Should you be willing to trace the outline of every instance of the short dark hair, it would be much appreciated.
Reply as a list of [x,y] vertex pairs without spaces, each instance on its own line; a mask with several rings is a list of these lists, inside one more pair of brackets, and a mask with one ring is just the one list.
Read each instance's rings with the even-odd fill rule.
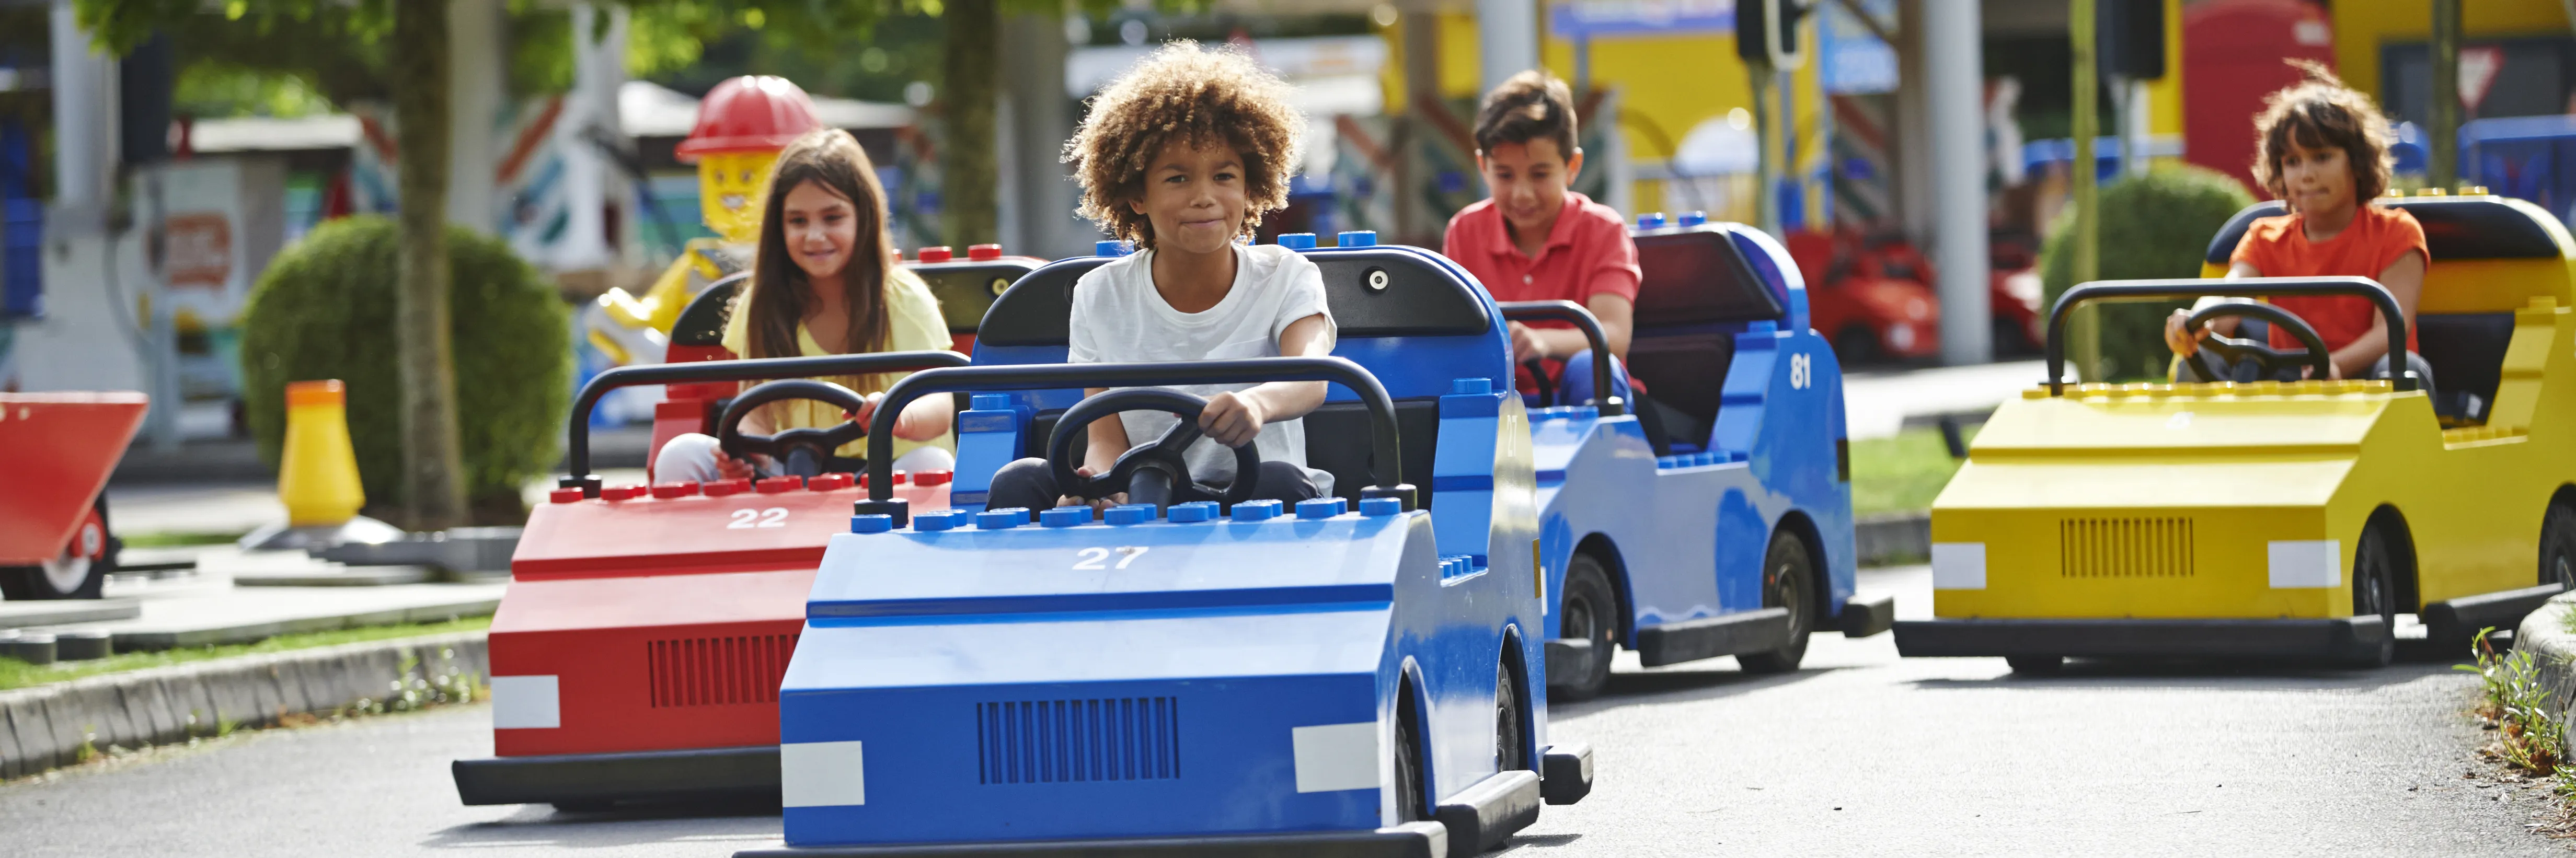
[[1555,141],[1561,158],[1571,159],[1576,150],[1577,126],[1570,89],[1564,81],[1543,70],[1528,70],[1512,76],[1483,97],[1473,135],[1479,153],[1486,153],[1502,143],[1525,144],[1534,139]]
[[2289,200],[2281,162],[2293,142],[2308,149],[2342,148],[2353,173],[2356,202],[2366,205],[2390,186],[2392,166],[2390,125],[2368,96],[2347,87],[2330,71],[2315,62],[2290,60],[2304,74],[2302,82],[2268,95],[2265,108],[2256,118],[2258,153],[2253,173],[2262,186],[2277,199]]

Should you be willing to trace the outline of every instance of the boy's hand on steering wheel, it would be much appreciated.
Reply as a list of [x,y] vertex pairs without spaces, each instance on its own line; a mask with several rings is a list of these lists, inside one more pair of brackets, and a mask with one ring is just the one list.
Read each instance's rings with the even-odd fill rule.
[[1525,363],[1534,360],[1544,360],[1549,358],[1545,346],[1532,328],[1517,321],[1507,323],[1514,364]]
[[1205,436],[1227,447],[1240,447],[1256,438],[1266,420],[1261,403],[1255,399],[1229,391],[1219,393],[1209,398],[1198,419],[1200,428]]
[[[1127,503],[1127,492],[1117,492],[1105,498],[1089,500],[1073,495],[1059,496],[1056,506],[1088,505],[1098,514],[1105,516],[1106,511],[1112,507]],[[1076,474],[1085,478],[1097,475],[1095,471],[1087,466],[1076,467]]]
[[2184,326],[2192,311],[2186,309],[2177,309],[2168,317],[2165,328],[2165,340],[2171,350],[2179,356],[2189,357],[2197,351],[2200,341],[2211,335],[2212,331],[2206,325],[2197,331],[2185,331]]
[[757,472],[749,462],[719,452],[716,457],[716,466],[720,476],[726,479],[757,479]]

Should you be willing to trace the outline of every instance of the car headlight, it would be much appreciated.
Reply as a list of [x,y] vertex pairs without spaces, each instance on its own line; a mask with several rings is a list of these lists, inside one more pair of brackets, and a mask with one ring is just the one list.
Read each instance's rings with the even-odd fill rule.
[[1903,322],[1894,322],[1888,326],[1885,336],[1891,348],[1897,351],[1906,351],[1911,349],[1916,341],[1916,334],[1913,325]]

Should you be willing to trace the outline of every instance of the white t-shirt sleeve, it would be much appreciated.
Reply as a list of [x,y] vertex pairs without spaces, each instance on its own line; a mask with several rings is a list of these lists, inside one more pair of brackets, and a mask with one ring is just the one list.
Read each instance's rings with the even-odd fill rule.
[[1290,253],[1282,262],[1276,277],[1283,293],[1279,311],[1271,325],[1271,338],[1274,345],[1278,344],[1289,326],[1309,316],[1323,315],[1328,330],[1337,334],[1337,326],[1329,312],[1319,267],[1301,254]]
[[1079,277],[1073,292],[1069,321],[1067,363],[1089,363],[1102,362],[1095,327],[1109,320],[1101,319],[1100,305],[1112,288],[1112,264],[1095,268]]

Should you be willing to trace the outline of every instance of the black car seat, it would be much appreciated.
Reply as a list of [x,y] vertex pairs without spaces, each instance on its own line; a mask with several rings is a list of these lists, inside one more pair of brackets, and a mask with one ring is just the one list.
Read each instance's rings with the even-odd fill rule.
[[1641,230],[1635,234],[1641,277],[1628,362],[1631,375],[1644,381],[1652,399],[1639,408],[1668,407],[1661,421],[1670,441],[1684,452],[1705,449],[1722,404],[1723,387],[1735,350],[1735,336],[1754,322],[1779,322],[1787,316],[1783,299],[1766,285],[1722,226],[1702,225]]

